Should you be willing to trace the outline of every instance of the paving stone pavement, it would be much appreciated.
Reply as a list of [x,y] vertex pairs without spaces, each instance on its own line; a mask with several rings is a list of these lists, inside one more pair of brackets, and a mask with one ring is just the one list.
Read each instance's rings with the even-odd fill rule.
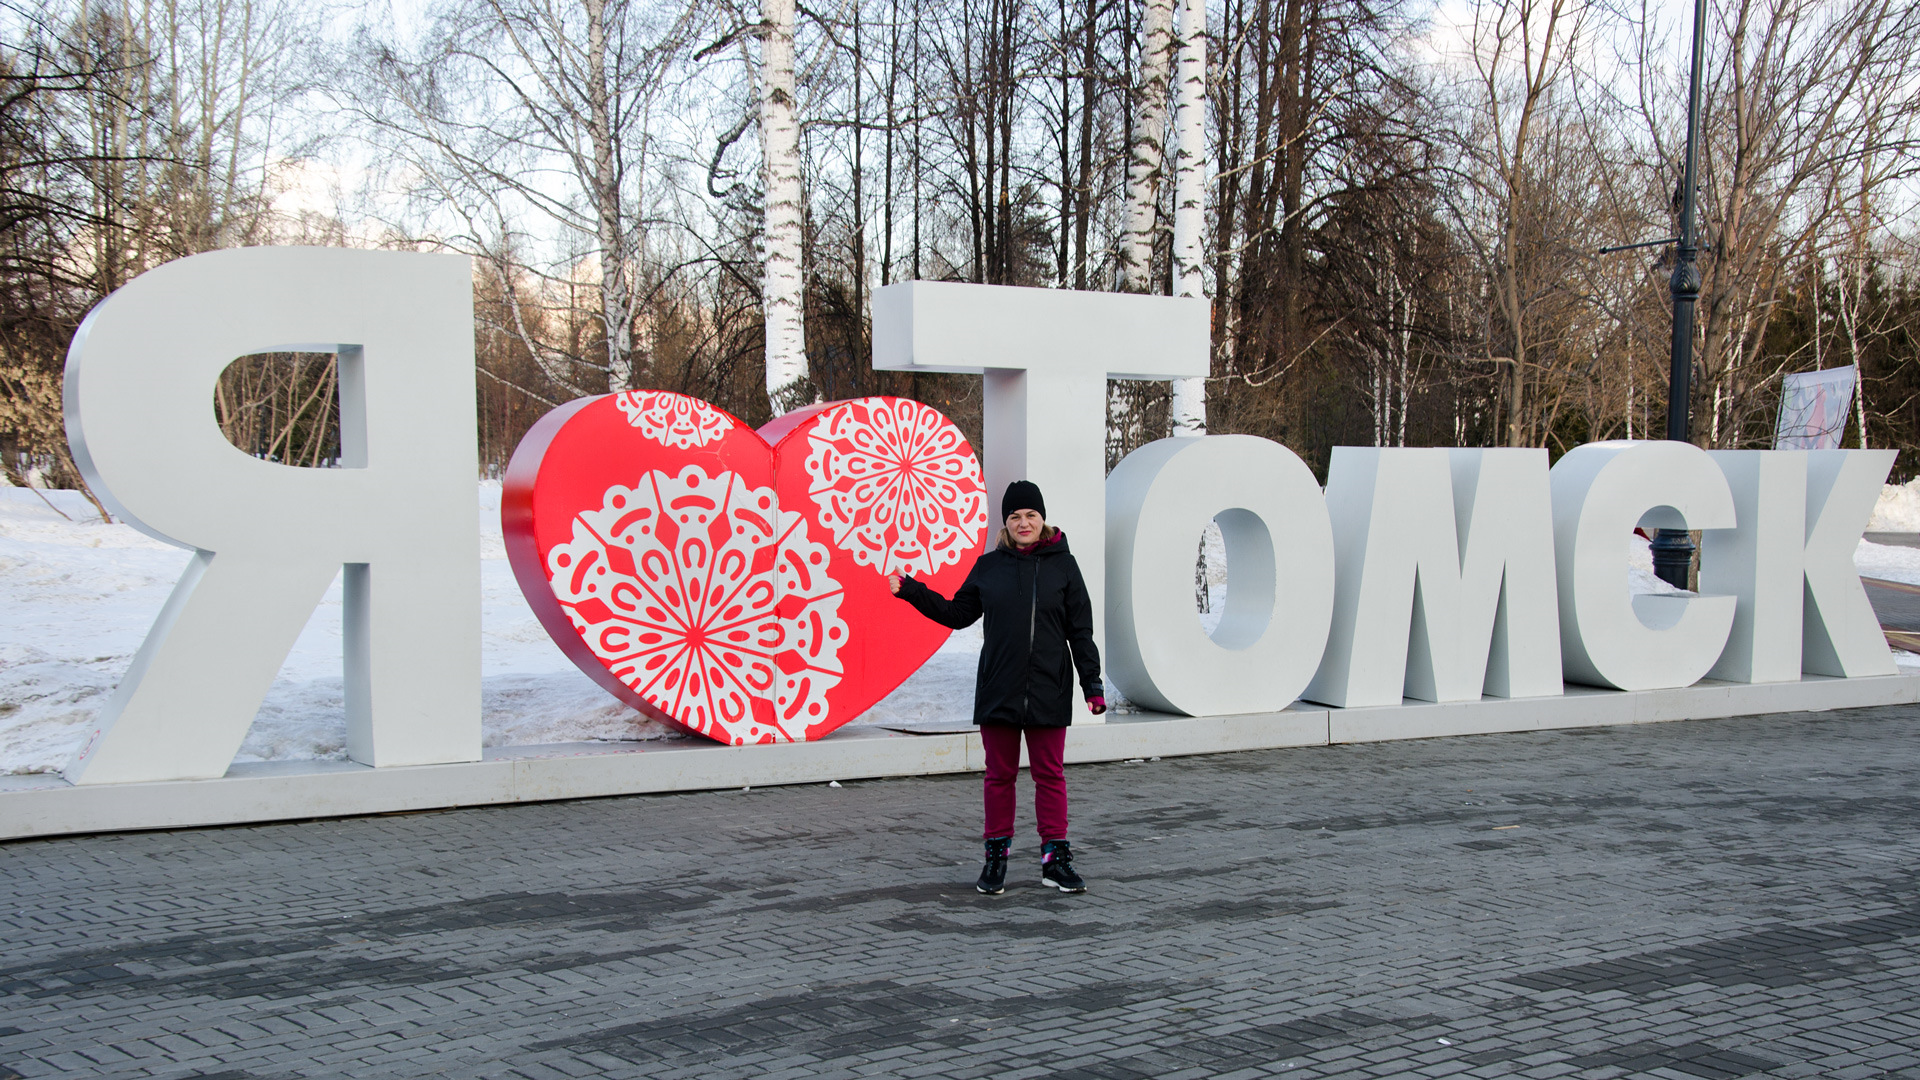
[[960,776],[618,799],[264,826],[21,842],[0,846],[0,1077],[785,1077],[1619,1077],[1920,1077],[1919,708],[1903,708],[1292,750],[1069,768],[1077,854],[1092,891],[1074,898],[1039,887],[1030,831],[1004,897],[976,895],[978,777]]

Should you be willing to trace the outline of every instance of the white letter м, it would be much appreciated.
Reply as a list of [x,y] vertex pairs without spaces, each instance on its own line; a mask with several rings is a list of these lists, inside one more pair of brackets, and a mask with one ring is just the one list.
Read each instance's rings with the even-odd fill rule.
[[1399,705],[1403,696],[1432,701],[1476,701],[1484,693],[1502,697],[1552,696],[1562,692],[1552,526],[1545,450],[1520,448],[1472,449],[1335,447],[1332,454],[1326,496],[1336,545],[1336,600],[1326,654],[1304,698],[1341,707]]

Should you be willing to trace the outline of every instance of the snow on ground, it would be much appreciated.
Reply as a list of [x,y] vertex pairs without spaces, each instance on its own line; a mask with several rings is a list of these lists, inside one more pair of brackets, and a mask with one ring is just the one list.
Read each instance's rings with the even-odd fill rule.
[[114,687],[189,557],[187,552],[153,540],[126,526],[104,524],[80,492],[0,488],[0,645],[0,773],[59,769],[75,748],[76,738]]
[[[191,556],[122,524],[105,524],[79,492],[0,487],[0,680],[0,774],[59,771],[114,689]],[[500,483],[484,480],[477,488],[481,535],[483,744],[490,746],[675,738],[681,734],[616,702],[572,665],[545,632],[523,598],[506,559],[499,521]],[[235,760],[345,759],[345,715],[341,669],[342,588],[337,579],[296,641]],[[953,719],[956,702],[970,701],[981,637],[978,627],[953,635],[922,669],[855,723],[900,724]]]
[[971,722],[973,693],[979,654],[983,644],[982,624],[977,622],[971,627],[953,633],[921,668],[853,723],[890,726],[934,723]]
[[[124,525],[104,523],[79,492],[0,487],[0,692],[0,773],[48,772],[61,769],[123,674],[190,555]],[[481,530],[483,742],[488,746],[673,738],[678,733],[613,701],[566,659],[529,610],[507,563],[499,525],[500,484],[484,480],[477,489]],[[345,719],[341,670],[341,593],[336,580],[293,648],[237,757],[239,761],[344,758]],[[854,723],[905,725],[967,718],[981,637],[979,626],[954,634],[923,668]],[[1858,563],[1866,575],[1920,584],[1920,551],[1861,542]],[[1209,613],[1197,615],[1210,632],[1224,607],[1230,577],[1217,529],[1208,530]],[[1647,543],[1636,538],[1631,551],[1630,588],[1635,592],[1672,591],[1652,576]],[[1888,492],[1911,492],[1920,516],[1920,488],[1888,486]],[[1877,512],[1875,521],[1898,523],[1905,520]],[[1126,704],[1110,689],[1109,698],[1123,710]]]
[[1630,539],[1629,560],[1629,590],[1631,594],[1665,594],[1679,591],[1654,574],[1649,540],[1637,534],[1632,534]]
[[1901,546],[1877,544],[1863,539],[1859,542],[1855,556],[1856,567],[1862,576],[1915,585],[1920,585],[1920,549]]
[[[1862,539],[1856,548],[1855,563],[1861,576],[1920,586],[1920,550],[1903,546],[1878,544]],[[1920,477],[1903,485],[1884,484],[1867,532],[1920,533]],[[1920,668],[1920,656],[1895,649],[1894,654],[1897,663],[1906,668]]]
[[[189,558],[189,553],[119,524],[105,524],[78,492],[0,488],[0,658],[0,773],[58,771],[76,748],[81,733],[111,694]],[[676,733],[613,700],[574,668],[547,635],[524,601],[505,558],[498,517],[500,484],[482,482],[477,506],[482,532],[482,741],[489,746],[673,737]],[[341,586],[337,578],[288,656],[235,760],[344,759],[345,716],[341,667]]]

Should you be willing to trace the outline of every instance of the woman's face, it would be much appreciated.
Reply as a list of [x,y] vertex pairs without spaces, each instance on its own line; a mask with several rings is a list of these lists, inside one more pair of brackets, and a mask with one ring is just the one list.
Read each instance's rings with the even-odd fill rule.
[[1044,518],[1037,511],[1030,509],[1022,509],[1015,512],[1006,519],[1006,527],[1015,544],[1022,546],[1030,545],[1038,540],[1045,526]]

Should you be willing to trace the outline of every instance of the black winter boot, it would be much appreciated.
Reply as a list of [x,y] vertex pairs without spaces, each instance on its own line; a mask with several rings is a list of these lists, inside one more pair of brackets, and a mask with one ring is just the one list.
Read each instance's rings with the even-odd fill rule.
[[1065,893],[1080,893],[1086,890],[1085,881],[1073,870],[1070,846],[1066,839],[1045,842],[1043,846],[1041,883],[1058,889]]
[[1011,837],[987,838],[984,844],[984,867],[975,886],[982,894],[994,895],[1003,894]]

